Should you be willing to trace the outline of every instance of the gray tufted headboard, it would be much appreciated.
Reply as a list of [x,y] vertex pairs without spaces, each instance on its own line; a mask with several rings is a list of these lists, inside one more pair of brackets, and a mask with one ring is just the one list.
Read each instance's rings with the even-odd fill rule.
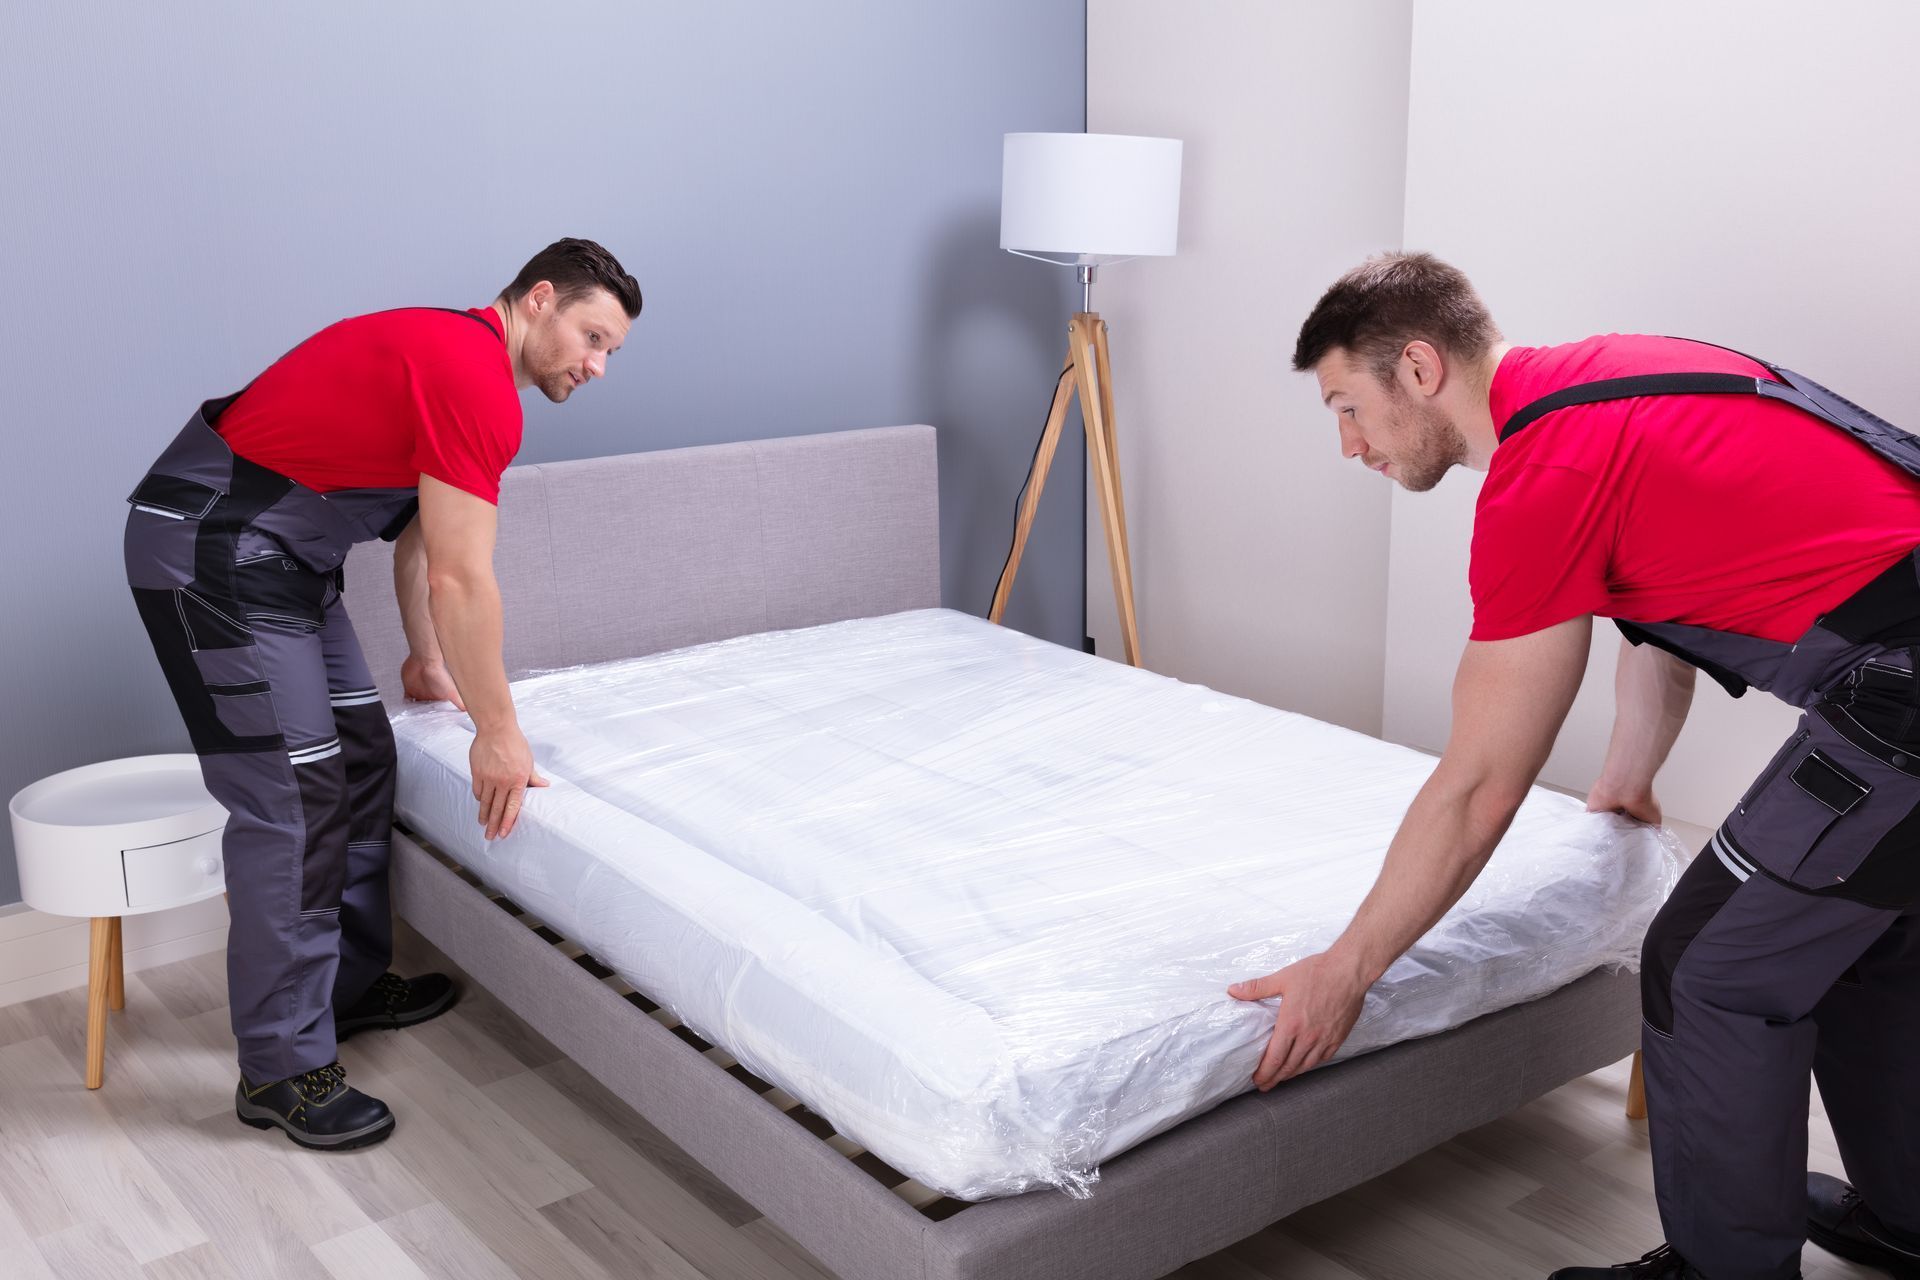
[[[933,427],[903,426],[511,467],[503,477],[495,567],[504,599],[506,665],[510,673],[636,656],[746,634],[940,605],[937,468]],[[356,546],[346,565],[347,604],[374,676],[389,706],[400,702],[399,667],[408,652],[393,594],[390,544]]]

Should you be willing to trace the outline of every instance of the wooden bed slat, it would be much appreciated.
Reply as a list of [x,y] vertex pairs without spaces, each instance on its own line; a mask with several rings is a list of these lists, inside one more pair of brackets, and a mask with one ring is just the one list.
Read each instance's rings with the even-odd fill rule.
[[406,833],[435,859],[486,896],[489,901],[689,1045],[715,1063],[863,1173],[915,1208],[931,1221],[942,1221],[971,1206],[969,1202],[952,1199],[902,1174],[852,1140],[837,1133],[830,1122],[789,1093],[751,1073],[723,1049],[709,1043],[683,1024],[679,1017],[634,988],[609,967],[517,903],[493,889],[463,865],[411,830]]

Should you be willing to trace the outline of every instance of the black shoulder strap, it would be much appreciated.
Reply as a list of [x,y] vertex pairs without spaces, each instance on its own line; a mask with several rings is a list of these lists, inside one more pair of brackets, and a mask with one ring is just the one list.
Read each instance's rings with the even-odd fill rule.
[[445,307],[420,308],[422,309],[437,310],[464,317],[479,324],[498,340],[504,343],[504,337],[494,325],[479,315],[475,315],[472,311]]
[[1776,385],[1765,379],[1747,375],[1723,373],[1665,373],[1607,379],[1565,387],[1529,403],[1516,412],[1500,430],[1499,438],[1502,442],[1539,418],[1562,407],[1654,395],[1687,394],[1768,394],[1767,389]]
[[[425,310],[438,311],[461,316],[481,325],[490,334],[504,345],[504,335],[485,319],[466,310],[446,307],[427,306],[410,308],[392,308],[376,314],[386,314],[401,310]],[[202,406],[203,417],[209,426],[249,389],[259,375],[251,381],[239,391],[223,398],[204,402]]]
[[504,344],[504,336],[491,322],[469,310],[437,306],[416,306],[408,307],[390,308],[384,311],[370,314],[384,315],[406,310],[442,312],[463,317],[482,326],[489,333]]

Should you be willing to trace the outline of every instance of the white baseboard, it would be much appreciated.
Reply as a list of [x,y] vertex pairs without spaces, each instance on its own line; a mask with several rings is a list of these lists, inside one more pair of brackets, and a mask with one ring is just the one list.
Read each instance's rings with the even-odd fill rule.
[[[0,1007],[87,984],[91,924],[85,919],[50,915],[16,904],[0,908]],[[123,965],[128,973],[198,954],[225,950],[228,928],[226,901],[218,895],[188,906],[124,917],[122,929]]]

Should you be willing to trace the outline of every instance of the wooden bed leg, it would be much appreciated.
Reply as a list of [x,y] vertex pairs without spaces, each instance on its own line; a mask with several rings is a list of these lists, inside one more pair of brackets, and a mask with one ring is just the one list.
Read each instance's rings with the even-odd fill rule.
[[1625,1115],[1631,1120],[1641,1120],[1647,1118],[1643,1070],[1643,1054],[1637,1050],[1633,1055]]

